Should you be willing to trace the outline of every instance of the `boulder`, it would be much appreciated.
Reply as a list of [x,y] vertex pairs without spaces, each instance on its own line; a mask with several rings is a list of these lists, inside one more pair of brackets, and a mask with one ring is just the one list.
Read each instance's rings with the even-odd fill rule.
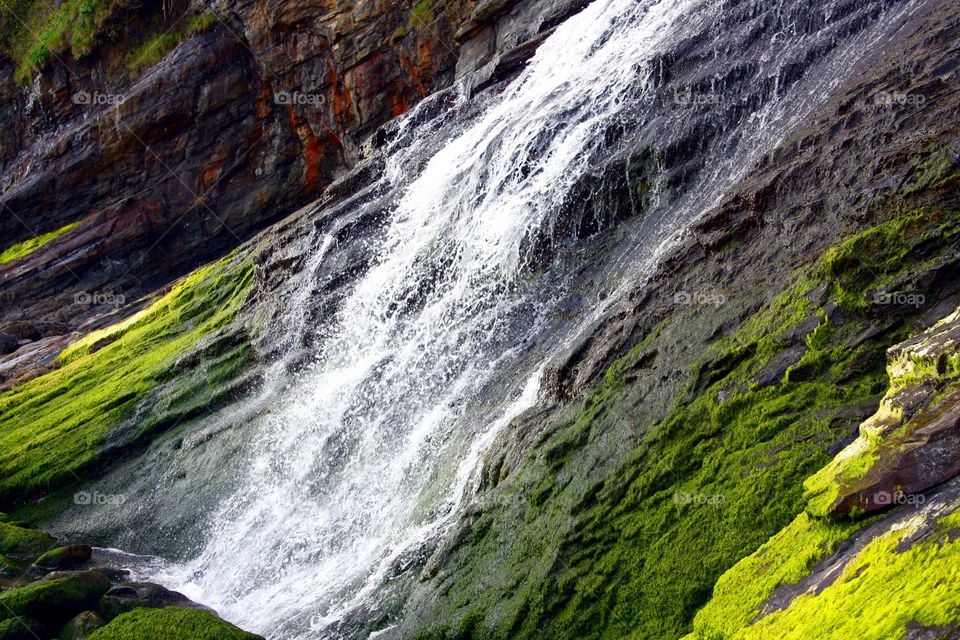
[[90,640],[264,640],[261,636],[246,632],[206,611],[176,606],[157,609],[138,609],[123,614],[89,636]]
[[75,617],[63,627],[59,635],[59,640],[83,640],[89,637],[95,631],[106,625],[106,621],[99,613],[92,611],[85,611]]
[[216,615],[213,610],[193,602],[184,595],[153,583],[127,582],[112,587],[103,597],[100,603],[100,610],[107,620],[112,620],[123,614],[139,608],[162,608],[172,606],[194,609],[203,611]]
[[903,504],[923,502],[923,492],[960,475],[960,308],[928,330],[888,350],[888,370],[891,386],[876,414],[861,424],[859,437],[826,467],[806,481],[809,514],[817,516],[873,513]]
[[29,618],[49,628],[56,629],[84,611],[95,609],[102,597],[110,588],[109,580],[98,572],[92,571],[53,574],[30,585],[10,590],[0,594],[0,621],[18,618]]
[[38,558],[34,563],[39,568],[52,570],[73,569],[81,566],[91,559],[92,550],[89,545],[72,545],[64,547],[60,547],[45,553]]
[[26,528],[7,523],[0,523],[0,554],[17,557],[35,557],[41,555],[55,546],[56,542],[53,537],[41,531]]

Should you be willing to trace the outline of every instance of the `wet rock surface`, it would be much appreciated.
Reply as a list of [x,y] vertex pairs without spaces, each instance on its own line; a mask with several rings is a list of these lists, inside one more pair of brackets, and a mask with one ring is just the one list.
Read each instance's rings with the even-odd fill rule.
[[[577,529],[550,528],[549,546],[529,553],[511,535],[529,525],[526,516],[554,498],[553,486],[571,489],[560,508],[585,525],[615,519],[613,510],[596,518],[591,510],[612,491],[617,506],[629,493],[617,480],[640,473],[624,462],[650,428],[669,415],[675,403],[688,404],[756,355],[756,344],[704,363],[698,360],[709,346],[731,334],[784,288],[793,273],[854,232],[882,221],[876,200],[916,187],[910,207],[956,205],[955,183],[919,186],[924,163],[955,142],[958,107],[955,85],[958,9],[946,3],[922,2],[903,24],[897,49],[862,60],[855,76],[763,156],[719,205],[694,224],[645,285],[594,324],[550,369],[541,403],[500,435],[486,456],[479,493],[440,545],[426,545],[399,560],[380,616],[359,610],[337,630],[360,637],[399,619],[398,638],[435,624],[470,625],[482,614],[508,638],[523,624],[538,628],[552,613],[568,605],[595,613],[562,576],[575,561],[593,565],[623,534],[618,530],[594,531],[589,550]],[[460,58],[430,49],[442,61],[418,62],[399,93],[379,85],[379,64],[406,70],[402,51],[385,63],[373,51],[382,34],[369,25],[381,14],[356,12],[347,21],[340,6],[321,32],[295,36],[297,25],[313,19],[302,6],[241,7],[228,24],[241,26],[254,53],[228,45],[224,25],[179,50],[137,83],[159,82],[182,55],[221,46],[271,86],[263,90],[327,88],[325,107],[309,113],[294,106],[257,120],[283,150],[261,156],[277,172],[261,178],[251,160],[229,169],[222,180],[251,181],[277,210],[309,201],[329,182],[323,197],[270,228],[242,249],[256,259],[255,287],[242,315],[261,327],[237,340],[221,332],[183,360],[186,365],[250,338],[265,363],[294,350],[283,366],[294,372],[309,366],[311,347],[322,339],[321,326],[372,262],[392,194],[376,190],[384,166],[378,154],[395,141],[384,104],[403,110],[456,75],[469,77],[479,103],[462,107],[458,115],[476,113],[488,92],[519,69],[553,21],[578,3],[479,3],[459,17]],[[143,448],[128,450],[137,422],[114,431],[117,459],[94,475],[103,494],[130,494],[128,502],[81,510],[67,501],[49,517],[58,531],[83,533],[133,549],[144,543],[137,531],[157,532],[147,551],[176,556],[202,542],[195,515],[208,509],[190,488],[199,483],[212,493],[223,492],[238,472],[249,419],[270,409],[258,406],[207,420],[202,409],[187,414]],[[685,122],[653,155],[646,140],[618,147],[585,178],[561,220],[560,231],[573,250],[544,247],[540,266],[555,258],[575,263],[571,280],[589,300],[604,295],[605,262],[625,231],[641,232],[649,179],[655,170],[677,191],[701,170],[700,158],[739,115],[739,106],[726,112],[684,111]],[[769,393],[818,380],[825,365],[805,360],[824,325],[858,329],[845,343],[867,354],[833,383],[854,383],[872,367],[868,351],[887,345],[920,315],[942,317],[942,309],[878,304],[851,318],[838,312],[832,291],[820,282],[803,294],[813,304],[809,316],[772,339],[777,348],[751,376],[714,393],[720,404],[735,407],[753,389]],[[596,419],[596,432],[545,446],[624,355],[623,381],[636,392]],[[663,57],[661,99],[673,99],[675,90],[705,91],[711,76],[708,51],[694,38]],[[815,445],[810,456],[832,453],[855,437],[857,425],[875,410],[878,398],[870,395],[850,407],[831,408],[814,417],[830,423],[826,433],[798,433],[789,446]],[[897,283],[956,307],[958,256],[933,242],[938,262],[910,272]],[[543,588],[511,612],[499,601],[479,613],[467,609],[492,589],[485,581],[465,585],[477,563],[487,563],[486,576],[505,576],[495,588],[524,595],[516,585],[539,580]],[[13,277],[8,291],[40,285],[57,272],[58,246],[86,253],[69,236],[7,271],[18,274],[29,264],[50,268]],[[761,58],[765,17],[739,2],[729,18],[749,36],[735,44]],[[922,456],[898,461],[892,466],[928,478],[949,476],[949,465],[927,474],[927,447],[946,443],[922,433],[913,442]],[[841,39],[857,32],[872,16],[866,4],[846,2],[831,33]],[[151,585],[116,586],[115,601],[178,603],[176,596]],[[730,86],[750,86],[746,101],[769,98],[775,87],[753,77],[760,64],[731,73]],[[310,189],[310,160],[303,156],[328,126],[338,138],[331,159],[324,154]],[[311,282],[302,335],[286,325],[285,308],[304,282]],[[876,91],[923,91],[926,106],[876,107]],[[784,71],[783,80],[797,79],[803,68],[828,54],[827,33]],[[231,206],[250,234],[267,221],[242,192]],[[10,328],[32,345],[62,336],[62,329],[34,324]],[[903,412],[920,411],[935,390],[920,387],[895,397]],[[452,96],[441,92],[421,102],[417,118],[441,117]],[[518,485],[532,460],[546,462],[545,486]],[[328,74],[326,38],[340,44],[350,62]],[[678,304],[679,292],[723,294],[723,303]],[[511,564],[509,554],[547,559],[540,575]],[[209,218],[211,250],[213,254],[232,243]],[[320,267],[310,261],[330,237],[338,253]],[[480,546],[491,531],[505,535],[495,555]],[[777,467],[782,451],[772,449],[757,467]],[[157,264],[159,280],[187,263]],[[801,17],[801,27],[816,34],[817,17]],[[188,206],[161,192],[175,214]],[[707,597],[700,591],[684,604],[691,611]],[[191,235],[171,253],[194,252]],[[956,428],[948,420],[933,430],[938,438]],[[252,150],[229,149],[224,155],[257,158]],[[96,319],[94,309],[83,321],[109,323],[124,314]],[[119,221],[135,218],[128,209],[113,209]],[[570,302],[570,316],[590,303]],[[251,90],[240,73],[238,95]],[[233,126],[219,122],[232,144]],[[366,150],[356,140],[373,133]],[[213,408],[232,405],[241,392]]]

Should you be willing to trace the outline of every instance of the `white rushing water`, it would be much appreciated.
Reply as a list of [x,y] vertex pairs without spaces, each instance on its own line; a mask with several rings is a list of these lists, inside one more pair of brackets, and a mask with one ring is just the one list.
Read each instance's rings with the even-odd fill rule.
[[[544,329],[550,306],[527,311],[532,282],[531,241],[550,238],[562,203],[602,149],[606,129],[629,107],[664,42],[708,19],[701,0],[597,0],[550,35],[526,69],[478,117],[426,162],[414,162],[415,149],[391,149],[384,180],[402,189],[372,268],[359,279],[327,328],[314,366],[287,391],[257,426],[239,488],[214,511],[205,546],[195,560],[159,577],[244,627],[280,638],[318,638],[347,611],[371,595],[397,556],[443,530],[474,481],[475,465],[500,428],[536,401],[543,357],[526,365],[526,374],[514,380],[500,380],[507,364],[519,361],[521,345]],[[712,185],[657,216],[657,234],[646,240],[646,250],[626,253],[630,263],[612,289],[644,273],[680,222],[719,196],[737,174],[726,164],[711,176]],[[499,384],[508,402],[492,407],[477,400],[477,391],[492,383]],[[736,166],[745,172],[750,154],[765,147],[742,137],[732,143],[744,148]],[[311,270],[337,249],[328,240],[310,263]],[[569,336],[558,336],[553,350],[561,348]]]
[[[559,28],[506,93],[475,122],[437,153],[411,182],[393,211],[386,239],[374,265],[344,302],[315,367],[286,395],[260,428],[242,487],[217,512],[207,546],[193,563],[164,578],[242,625],[262,632],[299,627],[303,637],[314,637],[382,571],[385,560],[436,529],[455,508],[483,450],[498,429],[536,400],[538,372],[512,386],[513,404],[487,415],[486,424],[463,425],[458,421],[473,393],[498,373],[500,363],[514,354],[487,349],[506,328],[501,324],[523,300],[524,247],[530,239],[549,234],[559,204],[602,144],[602,129],[623,109],[624,92],[636,83],[637,65],[651,56],[694,0],[644,3],[631,0],[598,1]],[[397,151],[389,161],[386,180],[399,181],[407,177],[406,154]]]

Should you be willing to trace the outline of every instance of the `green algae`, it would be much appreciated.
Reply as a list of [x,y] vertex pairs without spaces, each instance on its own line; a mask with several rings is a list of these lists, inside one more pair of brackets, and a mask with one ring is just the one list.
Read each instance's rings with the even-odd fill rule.
[[[206,337],[228,327],[246,298],[252,279],[253,263],[230,256],[196,271],[173,286],[171,291],[128,320],[83,338],[61,353],[56,369],[0,395],[0,500],[13,501],[44,492],[74,481],[97,460],[106,437],[123,421],[132,417],[152,391],[171,381],[182,369],[181,359]],[[170,425],[150,410],[139,415],[136,437],[141,439],[157,428]]]
[[0,265],[6,264],[22,258],[28,256],[57,238],[67,233],[75,228],[80,223],[76,222],[67,225],[56,230],[27,240],[9,247],[0,253]]
[[247,632],[207,612],[180,607],[166,607],[161,609],[138,609],[121,615],[89,636],[89,640],[255,640],[261,637]]

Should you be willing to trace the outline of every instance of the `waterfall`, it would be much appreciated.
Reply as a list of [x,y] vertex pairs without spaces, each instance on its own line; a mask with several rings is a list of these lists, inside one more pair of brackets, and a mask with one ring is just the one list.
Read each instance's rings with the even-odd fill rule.
[[[562,215],[578,206],[584,178],[617,150],[628,159],[627,147],[656,149],[657,136],[687,132],[691,121],[722,110],[723,105],[697,104],[698,111],[681,109],[698,96],[663,86],[661,54],[685,36],[713,32],[718,9],[704,0],[596,0],[553,32],[522,73],[466,121],[448,125],[441,145],[418,140],[417,118],[407,117],[389,148],[381,187],[393,195],[388,222],[372,263],[323,327],[313,363],[258,419],[246,448],[243,473],[232,494],[224,496],[210,518],[204,547],[193,561],[166,570],[162,579],[245,627],[278,638],[321,638],[348,611],[372,597],[400,554],[442,534],[474,487],[477,462],[499,430],[535,402],[543,365],[624,290],[636,288],[679,231],[710,205],[816,103],[820,78],[781,80],[779,68],[768,71],[777,86],[740,110],[728,131],[716,126],[697,170],[689,169],[682,187],[669,195],[656,174],[646,212],[624,224],[626,239],[609,255],[603,283],[586,292],[574,321],[563,319],[576,283],[551,259],[577,242]],[[805,34],[784,34],[761,44],[767,56],[786,55]],[[841,78],[859,44],[853,37],[830,62]],[[289,314],[301,322],[311,285],[309,277]],[[338,251],[328,238],[310,263],[311,270]],[[496,403],[481,391],[496,388]]]

